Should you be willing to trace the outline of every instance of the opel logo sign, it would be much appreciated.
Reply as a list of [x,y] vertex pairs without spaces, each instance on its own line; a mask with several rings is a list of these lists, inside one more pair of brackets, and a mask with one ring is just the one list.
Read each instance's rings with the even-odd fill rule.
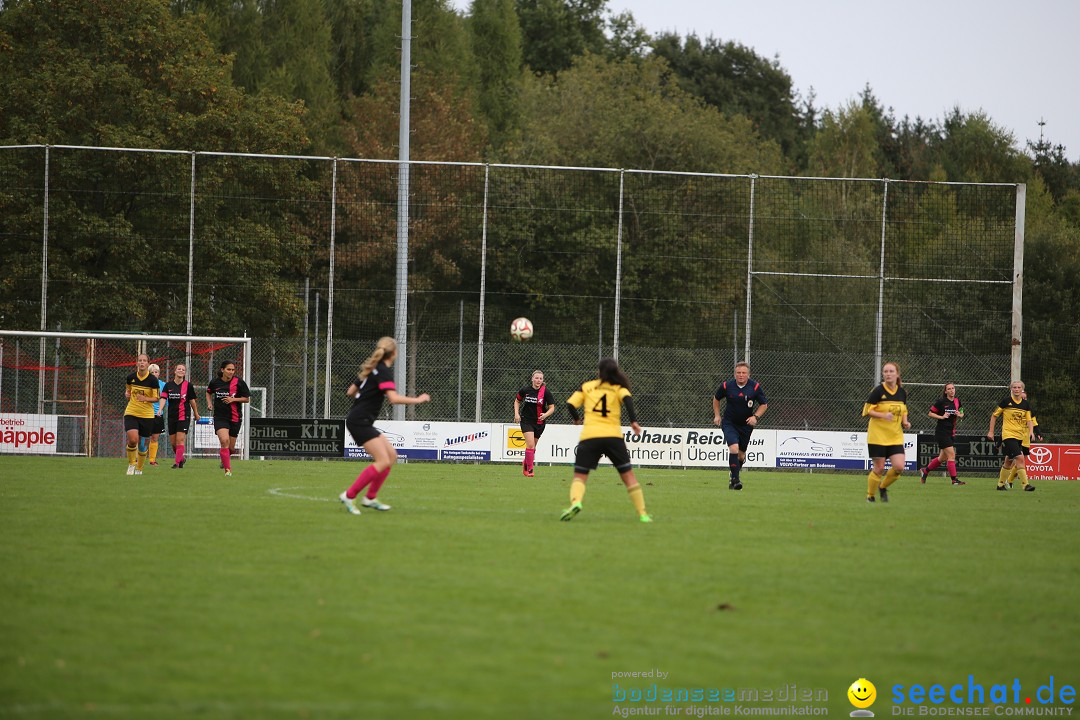
[[1030,449],[1030,458],[1032,462],[1038,465],[1045,465],[1052,457],[1052,450],[1049,448],[1041,446],[1037,446]]

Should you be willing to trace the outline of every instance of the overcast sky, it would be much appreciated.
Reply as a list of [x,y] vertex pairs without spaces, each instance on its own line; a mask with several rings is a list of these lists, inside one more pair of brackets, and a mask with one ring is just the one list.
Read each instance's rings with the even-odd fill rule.
[[[1070,161],[1080,161],[1080,0],[906,0],[900,3],[869,0],[607,0],[610,11],[630,10],[639,24],[652,34],[667,30],[740,42],[767,58],[777,57],[803,97],[813,88],[818,108],[835,108],[858,95],[868,82],[882,106],[893,108],[898,119],[906,115],[939,121],[956,105],[966,112],[984,109],[996,124],[1013,133],[1021,150],[1039,137],[1039,119],[1046,121],[1043,132],[1051,143],[1064,145]],[[467,9],[469,0],[452,0],[456,7]]]

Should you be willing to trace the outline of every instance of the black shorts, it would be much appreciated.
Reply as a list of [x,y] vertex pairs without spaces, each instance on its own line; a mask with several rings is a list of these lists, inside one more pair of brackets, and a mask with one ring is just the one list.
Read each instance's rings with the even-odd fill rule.
[[1016,438],[1003,438],[1003,452],[1007,458],[1012,459],[1024,454],[1021,440]]
[[955,444],[953,435],[950,433],[935,433],[935,440],[940,449],[952,448]]
[[125,432],[137,429],[139,437],[151,437],[154,433],[154,417],[146,418],[129,415],[124,415],[124,426]]
[[153,435],[159,435],[165,431],[165,420],[164,416],[158,415],[153,418]]
[[575,450],[574,472],[586,474],[597,468],[601,456],[606,456],[612,463],[620,474],[632,469],[629,452],[623,437],[603,437],[599,438],[592,438],[580,441]]
[[169,425],[169,430],[170,434],[175,434],[178,432],[189,433],[189,431],[191,420],[189,419],[172,421],[170,418]]
[[740,452],[745,452],[749,445],[750,440],[754,427],[746,424],[740,425],[725,419],[722,424],[722,428],[725,438],[725,442],[728,446],[737,445]]
[[214,424],[215,434],[223,430],[229,430],[229,436],[234,438],[238,436],[242,425],[241,421],[233,421],[214,417]]
[[539,439],[542,435],[546,426],[545,424],[535,424],[522,421],[520,424],[520,428],[522,433],[530,432],[534,433],[534,439]]
[[346,427],[356,444],[361,447],[368,442],[381,434],[377,428],[370,424],[347,420],[346,421]]
[[868,443],[868,453],[870,458],[889,458],[896,454],[905,455],[905,449],[903,444],[887,445]]
[[1021,448],[1025,458],[1030,455],[1030,446],[1028,445],[1023,445],[1022,443]]

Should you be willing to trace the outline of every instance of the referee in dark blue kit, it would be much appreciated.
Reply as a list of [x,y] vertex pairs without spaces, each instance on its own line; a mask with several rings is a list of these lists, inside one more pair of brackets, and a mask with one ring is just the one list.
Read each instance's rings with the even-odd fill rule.
[[[713,401],[714,415],[714,424],[721,426],[729,449],[729,464],[730,470],[729,489],[741,490],[743,486],[740,480],[740,471],[746,459],[746,453],[753,430],[768,407],[766,398],[760,383],[751,379],[749,365],[745,362],[737,362],[734,371],[734,377],[722,383],[715,393]],[[720,412],[720,402],[726,399],[726,405],[722,418]]]

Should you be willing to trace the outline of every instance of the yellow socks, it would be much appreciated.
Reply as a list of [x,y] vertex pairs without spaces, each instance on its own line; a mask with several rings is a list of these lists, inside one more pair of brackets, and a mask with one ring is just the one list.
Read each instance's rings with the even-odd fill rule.
[[571,505],[582,502],[586,487],[585,483],[579,480],[575,479],[572,482],[570,490],[570,499]]
[[1013,466],[1010,471],[1007,481],[1010,483],[1014,482],[1018,475],[1019,469],[1017,466]]
[[881,488],[887,488],[898,479],[902,472],[902,468],[891,467],[886,473],[880,484]]
[[1026,473],[1026,468],[1014,468],[1015,475],[1020,479],[1022,486],[1026,487],[1029,483]]
[[867,484],[868,488],[867,493],[867,497],[875,497],[881,484],[881,477],[872,470],[868,473]]
[[145,451],[139,450],[137,454],[137,470],[142,471],[147,457],[147,453]]
[[156,437],[150,440],[149,447],[149,461],[152,463],[156,463],[158,450],[158,442]]
[[1012,468],[1008,468],[1002,467],[999,471],[999,479],[997,485],[999,487],[1004,487],[1011,473]]
[[129,466],[130,465],[136,465],[136,457],[138,446],[134,446],[128,445],[126,448],[126,453]]
[[639,515],[646,515],[646,508],[642,490],[640,485],[636,484],[627,488],[630,499]]

